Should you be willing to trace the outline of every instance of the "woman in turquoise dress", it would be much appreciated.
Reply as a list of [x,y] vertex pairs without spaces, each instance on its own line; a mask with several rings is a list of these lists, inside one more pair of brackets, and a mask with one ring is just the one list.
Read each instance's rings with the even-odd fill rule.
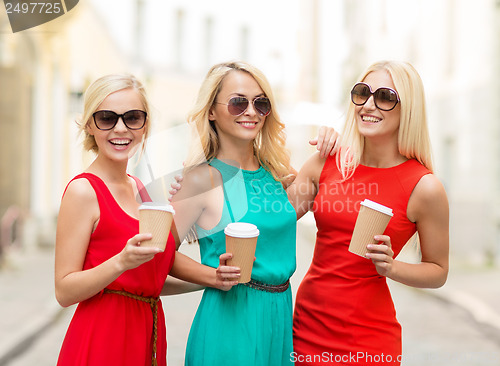
[[[294,177],[285,143],[284,127],[274,107],[274,97],[265,76],[253,66],[239,61],[215,65],[208,73],[201,87],[196,104],[189,116],[198,145],[191,148],[187,161],[181,190],[175,194],[172,203],[176,209],[175,226],[178,242],[193,229],[200,245],[202,267],[186,257],[177,257],[171,273],[174,277],[207,286],[192,325],[186,350],[185,365],[189,366],[234,364],[241,366],[270,365],[275,366],[292,364],[292,299],[289,279],[295,270],[296,213],[287,196],[286,189]],[[259,232],[251,282],[238,285],[239,268],[225,265],[231,254],[226,253],[224,228],[230,222],[247,222],[257,225]],[[331,129],[319,138],[323,154],[330,152],[336,140],[336,133]]]

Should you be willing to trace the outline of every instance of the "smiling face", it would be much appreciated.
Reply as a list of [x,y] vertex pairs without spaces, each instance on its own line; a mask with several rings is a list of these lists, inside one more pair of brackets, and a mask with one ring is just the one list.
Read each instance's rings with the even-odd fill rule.
[[[356,121],[360,134],[366,138],[387,138],[394,139],[397,143],[400,121],[400,113],[401,105],[399,102],[394,109],[390,111],[384,111],[377,108],[375,104],[372,95],[363,106],[355,106]],[[363,81],[370,86],[372,91],[382,87],[387,87],[396,90],[390,74],[384,70],[378,70],[368,74]]]
[[[210,110],[209,116],[209,120],[214,122],[216,130],[221,141],[228,138],[238,140],[249,143],[253,141],[261,130],[264,124],[266,117],[259,114],[255,109],[252,102],[255,98],[265,96],[263,91],[255,79],[249,73],[241,71],[231,71],[223,80],[221,89],[218,94],[213,105]],[[234,116],[229,113],[227,104],[231,98],[240,96],[245,97],[250,101],[247,109],[240,116]]]
[[[125,126],[121,117],[112,129],[104,131],[97,128],[93,119],[87,128],[88,133],[94,136],[98,149],[98,154],[101,158],[106,157],[112,160],[119,161],[127,161],[136,152],[137,148],[142,141],[146,126],[138,130],[131,130]],[[95,111],[109,110],[118,114],[122,114],[131,110],[145,110],[140,95],[135,89],[130,88],[128,89],[123,89],[108,95],[98,107]]]

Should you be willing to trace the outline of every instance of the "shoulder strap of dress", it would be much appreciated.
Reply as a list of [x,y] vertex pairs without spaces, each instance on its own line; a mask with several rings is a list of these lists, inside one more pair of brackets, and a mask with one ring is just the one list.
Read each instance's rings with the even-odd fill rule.
[[420,180],[424,175],[431,174],[432,172],[419,162],[415,159],[412,159],[406,163],[402,165],[402,169],[398,170],[398,177],[402,187],[406,190],[408,195],[412,193],[414,188]]
[[322,184],[326,179],[331,180],[333,175],[335,180],[338,180],[342,177],[337,167],[337,153],[332,156],[328,155],[321,171],[319,180]]
[[215,184],[212,170],[213,167],[210,165],[209,164],[209,169],[208,167],[210,177],[211,187],[212,189],[215,188]]
[[130,175],[128,175],[132,178],[133,178],[136,183],[139,195],[140,195],[142,202],[152,202],[152,200],[144,185],[140,180],[140,179],[134,176]]
[[[227,167],[230,167],[226,164],[221,162],[217,159],[214,159],[209,162],[209,170],[212,187],[214,187],[213,175],[212,171],[210,167],[212,167],[218,170],[222,177],[223,182],[222,187],[223,192],[224,196],[224,200],[228,210],[231,220],[231,222],[235,222],[234,215],[231,207],[231,203],[227,195],[225,184],[228,179],[229,179],[226,170]],[[233,168],[236,170],[238,168]],[[235,174],[230,174],[233,176]]]

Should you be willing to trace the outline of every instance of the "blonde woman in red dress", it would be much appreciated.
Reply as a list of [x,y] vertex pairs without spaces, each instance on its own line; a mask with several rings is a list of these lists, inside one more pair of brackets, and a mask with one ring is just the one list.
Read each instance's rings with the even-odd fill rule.
[[[448,271],[449,231],[449,210],[445,189],[433,173],[422,82],[416,70],[409,63],[382,61],[369,67],[352,89],[351,100],[339,153],[325,161],[315,155],[303,166],[289,192],[299,217],[310,209],[314,212],[318,230],[313,261],[298,290],[294,315],[294,351],[290,358],[299,365],[400,365],[402,360],[401,327],[397,320],[392,298],[386,283],[386,278],[414,287],[437,288],[445,283]],[[375,236],[372,241],[367,243],[368,253],[365,258],[349,252],[348,248],[360,204],[366,198],[393,209],[394,214],[385,232]],[[415,231],[419,235],[422,257],[419,264],[406,263],[393,259]]]
[[55,288],[57,301],[63,306],[78,304],[61,349],[58,362],[59,366],[93,365],[97,366],[108,365],[166,365],[166,331],[162,307],[159,296],[174,260],[175,242],[171,234],[163,252],[156,248],[141,246],[141,242],[151,238],[151,234],[139,234],[137,196],[143,201],[150,200],[140,180],[127,174],[128,160],[142,144],[150,127],[148,102],[142,85],[134,76],[118,74],[101,77],[86,90],[84,112],[81,127],[84,137],[84,149],[96,152],[96,158],[84,172],[71,180],[64,193],[58,218],[55,264]]

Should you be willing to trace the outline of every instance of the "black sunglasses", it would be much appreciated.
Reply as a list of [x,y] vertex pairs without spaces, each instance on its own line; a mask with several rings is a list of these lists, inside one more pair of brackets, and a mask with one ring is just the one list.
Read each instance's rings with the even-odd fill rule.
[[351,101],[356,105],[360,106],[365,104],[369,98],[373,95],[374,99],[374,103],[377,108],[384,111],[389,111],[395,108],[397,104],[400,100],[398,95],[396,91],[390,88],[385,87],[379,88],[374,92],[372,92],[371,88],[368,84],[360,82],[360,83],[355,84],[351,91]]
[[101,130],[110,130],[114,128],[118,122],[119,118],[121,118],[126,127],[131,130],[138,130],[143,128],[146,121],[147,113],[141,110],[131,110],[126,112],[122,114],[118,114],[112,111],[106,110],[101,110],[94,113],[93,117],[96,127]]
[[[238,116],[244,113],[247,109],[249,105],[249,99],[242,96],[232,97],[227,104],[226,103],[214,102],[218,104],[228,105],[228,113],[234,116]],[[254,109],[262,116],[267,116],[271,111],[271,104],[269,98],[265,97],[258,97],[252,100]]]

